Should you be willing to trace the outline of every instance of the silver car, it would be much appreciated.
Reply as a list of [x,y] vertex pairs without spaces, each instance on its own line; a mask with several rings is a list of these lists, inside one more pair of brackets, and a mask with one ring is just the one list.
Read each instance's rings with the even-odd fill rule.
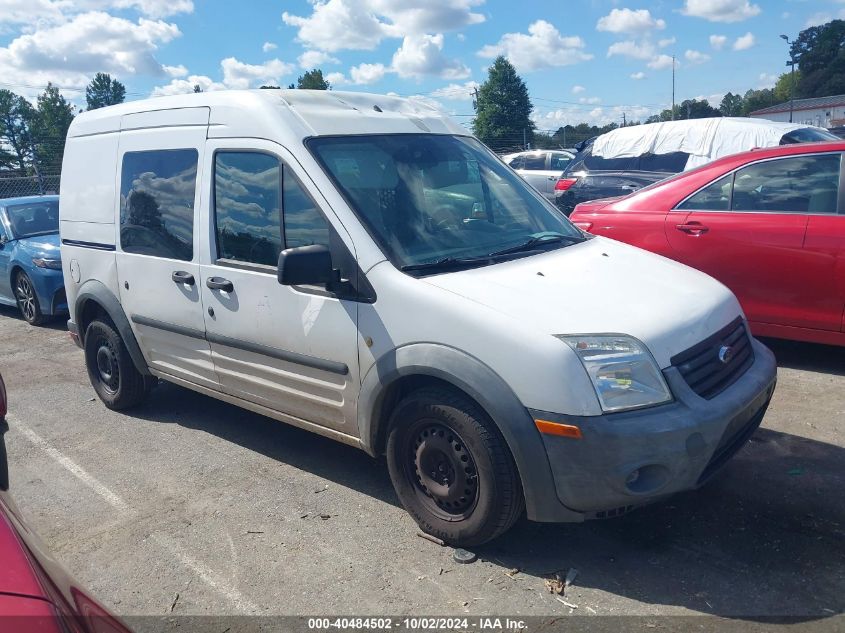
[[554,188],[557,181],[561,176],[564,170],[574,157],[573,153],[563,150],[532,150],[505,155],[501,158],[511,167],[526,181],[550,200],[554,200]]

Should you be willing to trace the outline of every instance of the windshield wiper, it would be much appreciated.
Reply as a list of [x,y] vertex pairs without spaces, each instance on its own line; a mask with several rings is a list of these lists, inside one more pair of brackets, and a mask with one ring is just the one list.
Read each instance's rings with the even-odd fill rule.
[[586,238],[579,236],[569,236],[561,234],[543,235],[532,237],[525,242],[512,247],[490,253],[488,257],[496,257],[509,254],[535,250],[535,247],[542,244],[561,242],[567,242],[571,244],[583,242]]
[[447,257],[431,262],[405,265],[400,268],[403,272],[421,270],[429,270],[468,267],[490,263],[491,259],[489,255],[484,257],[464,258]]

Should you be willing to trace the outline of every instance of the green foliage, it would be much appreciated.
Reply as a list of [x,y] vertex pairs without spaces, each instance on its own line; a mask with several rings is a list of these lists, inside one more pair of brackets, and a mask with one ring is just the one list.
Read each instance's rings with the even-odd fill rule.
[[[604,126],[597,126],[584,123],[579,123],[577,126],[567,125],[559,128],[551,135],[535,131],[533,148],[542,149],[564,149],[571,148],[578,143],[608,132],[619,127],[615,122]],[[639,123],[633,122],[628,125],[638,125]]]
[[92,110],[116,104],[123,103],[125,99],[125,86],[120,82],[111,78],[109,74],[97,73],[93,79],[86,88],[86,93],[87,109]]
[[498,56],[490,68],[487,80],[479,88],[477,101],[475,105],[476,115],[473,125],[473,132],[480,140],[496,151],[502,151],[523,146],[523,139],[532,144],[534,137],[534,124],[530,117],[533,108],[524,81],[518,76],[514,67],[504,56]]
[[61,169],[66,135],[74,116],[73,107],[60,93],[58,89],[49,82],[46,89],[37,99],[37,112],[32,130],[32,135],[36,142],[35,148],[37,161],[42,170],[49,173],[58,173]]
[[[792,96],[792,75],[791,70],[780,75],[773,89],[775,100],[780,103],[785,102],[790,100]],[[796,69],[795,74],[796,97],[797,99],[797,87],[800,81],[801,72]]]
[[719,110],[723,116],[730,117],[742,116],[743,102],[743,96],[729,92],[723,97],[719,107]]
[[202,87],[198,84],[195,84],[193,87],[193,93],[202,93],[203,91]]
[[791,54],[797,61],[801,79],[796,86],[796,98],[809,98],[845,94],[845,20],[834,20],[823,25],[811,27],[800,32],[798,38],[792,43]]
[[3,88],[0,92],[0,149],[0,169],[15,169],[22,175],[27,172],[27,166],[31,160],[33,149],[33,128],[37,114],[35,108],[25,98]]
[[[330,90],[331,88],[330,83],[324,79],[323,74],[321,69],[314,69],[305,72],[302,76],[298,77],[296,88],[302,89],[319,90]],[[290,88],[294,88],[294,84],[290,84]]]
[[674,106],[674,112],[671,108],[663,110],[660,114],[649,117],[646,122],[649,123],[674,120],[707,118],[723,116],[723,113],[718,109],[712,107],[707,100],[688,99]]
[[759,90],[748,90],[743,97],[742,115],[746,116],[755,111],[780,103],[776,97],[774,91],[770,89],[763,89]]

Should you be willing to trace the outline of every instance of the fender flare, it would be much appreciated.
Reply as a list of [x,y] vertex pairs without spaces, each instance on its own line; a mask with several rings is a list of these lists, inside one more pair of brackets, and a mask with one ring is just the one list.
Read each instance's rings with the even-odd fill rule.
[[393,384],[402,377],[423,376],[439,379],[461,390],[478,403],[496,424],[512,454],[522,483],[528,517],[535,520],[547,520],[553,515],[557,521],[562,514],[572,514],[571,520],[583,520],[580,514],[562,507],[557,497],[553,474],[542,438],[527,408],[522,404],[509,385],[495,372],[480,360],[456,348],[434,343],[414,343],[394,349],[379,358],[363,378],[358,403],[358,424],[362,449],[377,457],[380,428],[384,399]]
[[135,337],[128,318],[127,318],[118,298],[99,280],[91,279],[82,284],[77,294],[73,311],[73,316],[76,322],[80,327],[80,340],[84,343],[85,332],[81,326],[80,317],[87,301],[93,301],[102,307],[115,325],[126,346],[135,367],[142,375],[151,376],[150,371]]

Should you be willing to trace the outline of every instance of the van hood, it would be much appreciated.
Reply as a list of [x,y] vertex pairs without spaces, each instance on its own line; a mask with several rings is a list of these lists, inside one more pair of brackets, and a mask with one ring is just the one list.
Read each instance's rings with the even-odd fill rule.
[[669,367],[671,357],[693,346],[731,322],[742,313],[735,296],[722,284],[705,274],[673,261],[623,243],[601,237],[596,237],[585,242],[545,253],[475,269],[423,278],[425,282],[510,316],[522,326],[551,334],[626,334],[637,338],[648,346],[661,368]]

